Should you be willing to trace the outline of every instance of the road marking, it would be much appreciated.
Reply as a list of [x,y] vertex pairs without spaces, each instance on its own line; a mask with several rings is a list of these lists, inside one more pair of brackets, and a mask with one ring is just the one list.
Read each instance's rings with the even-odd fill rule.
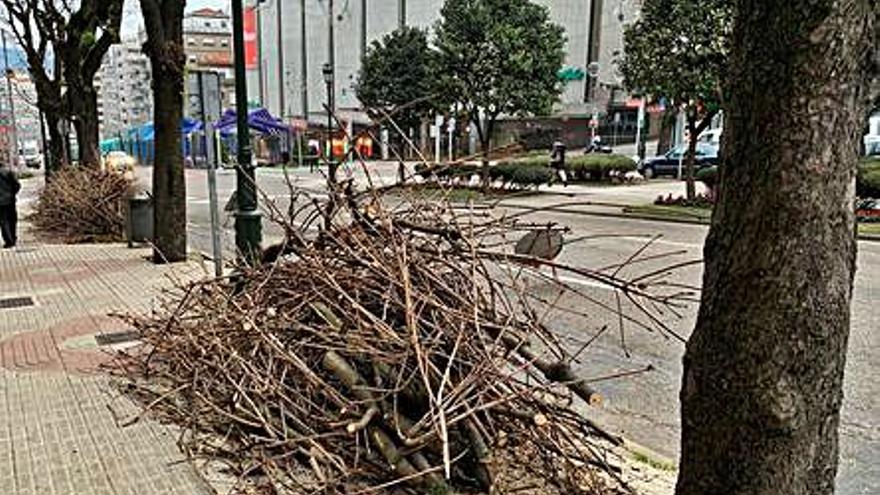
[[[704,245],[700,243],[690,243],[674,241],[668,241],[661,238],[653,242],[652,244],[666,245],[679,247],[696,248],[700,248]],[[651,237],[627,236],[623,236],[619,237],[612,237],[608,239],[619,239],[646,244],[651,240]]]

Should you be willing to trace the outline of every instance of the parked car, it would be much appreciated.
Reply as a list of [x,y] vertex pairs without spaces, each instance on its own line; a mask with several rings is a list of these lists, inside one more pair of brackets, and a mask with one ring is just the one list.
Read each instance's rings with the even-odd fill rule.
[[122,173],[129,172],[133,172],[136,164],[136,159],[132,156],[122,151],[111,151],[104,156],[103,163],[104,170],[115,171]]
[[[645,159],[640,165],[638,170],[645,178],[649,178],[661,176],[677,176],[680,163],[683,168],[686,164],[684,155],[687,150],[687,145],[685,144],[670,150],[663,155],[653,157]],[[718,148],[709,144],[697,142],[695,156],[695,171],[718,164]]]
[[720,143],[721,136],[723,132],[723,128],[716,128],[707,130],[700,134],[698,142],[708,144],[712,146],[719,147]]

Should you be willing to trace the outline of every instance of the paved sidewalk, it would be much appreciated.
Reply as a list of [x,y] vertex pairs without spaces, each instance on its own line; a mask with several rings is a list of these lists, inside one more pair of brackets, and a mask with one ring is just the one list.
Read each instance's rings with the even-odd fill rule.
[[196,263],[156,267],[147,261],[148,249],[128,249],[123,245],[48,245],[35,242],[24,223],[20,226],[23,237],[20,247],[0,251],[0,300],[31,298],[34,305],[0,310],[0,495],[139,495],[180,494],[192,495],[212,493],[179,452],[176,445],[177,431],[146,419],[123,429],[116,424],[134,415],[135,407],[113,389],[108,379],[97,371],[97,366],[107,360],[112,348],[98,346],[95,335],[125,331],[125,325],[107,313],[150,310],[151,298],[172,285],[175,278],[199,277],[204,269]]

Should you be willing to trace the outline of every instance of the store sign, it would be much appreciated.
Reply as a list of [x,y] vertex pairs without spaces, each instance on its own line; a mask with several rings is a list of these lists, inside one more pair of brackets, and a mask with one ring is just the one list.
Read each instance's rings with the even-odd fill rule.
[[257,30],[256,13],[255,7],[245,8],[243,21],[244,29],[245,57],[246,68],[251,69],[257,68],[258,64]]

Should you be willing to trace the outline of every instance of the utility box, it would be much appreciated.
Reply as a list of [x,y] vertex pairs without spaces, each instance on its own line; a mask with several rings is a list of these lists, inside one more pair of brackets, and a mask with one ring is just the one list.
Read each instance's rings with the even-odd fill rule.
[[137,194],[129,198],[126,219],[126,234],[128,246],[132,247],[137,243],[153,242],[152,241],[154,235],[153,198],[147,194]]

